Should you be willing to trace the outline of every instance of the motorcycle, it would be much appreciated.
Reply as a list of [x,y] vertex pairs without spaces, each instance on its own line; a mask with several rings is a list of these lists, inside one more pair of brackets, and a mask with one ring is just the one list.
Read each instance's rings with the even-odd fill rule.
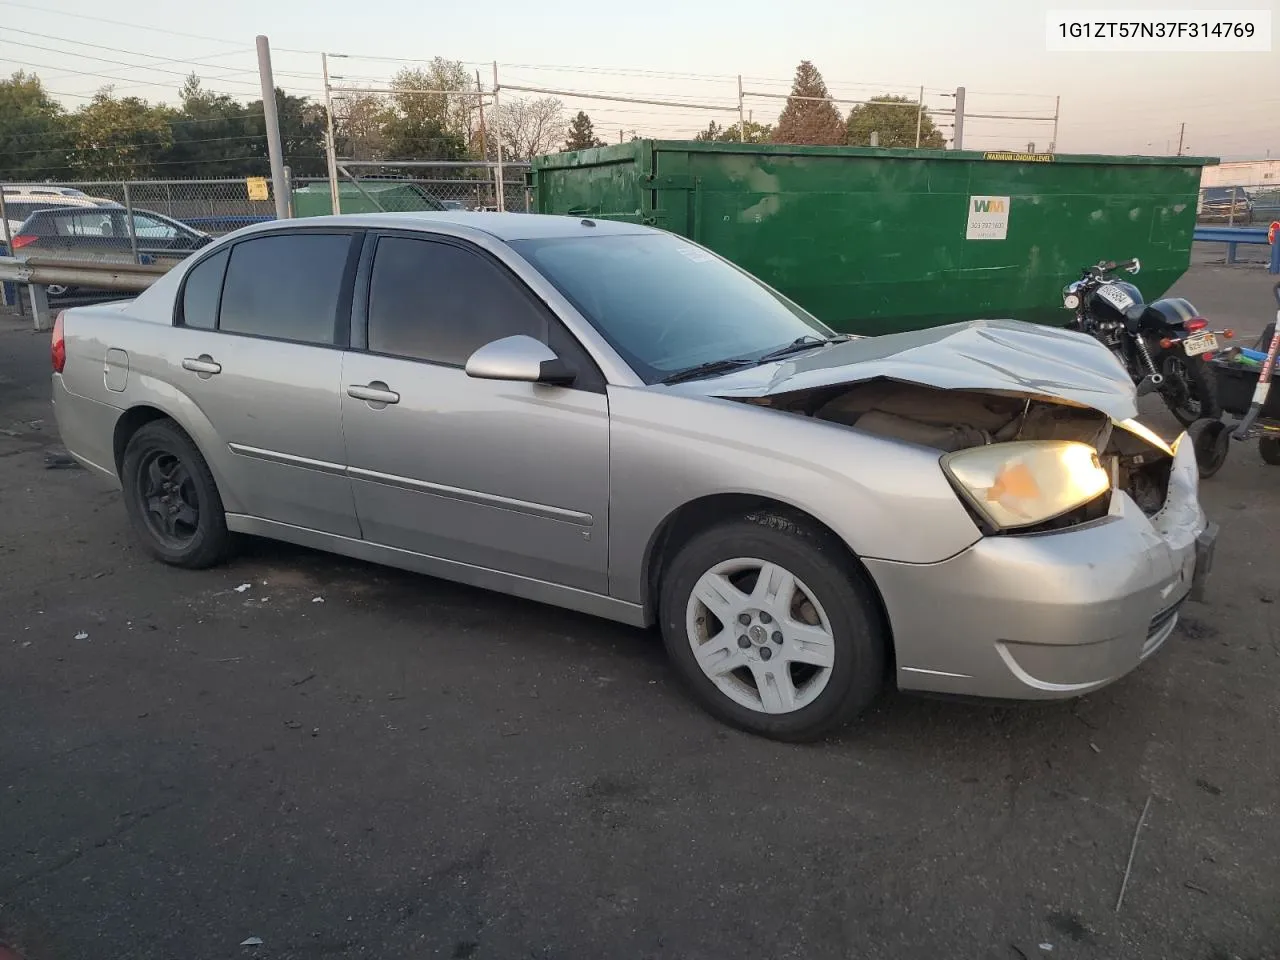
[[1221,417],[1214,371],[1206,361],[1219,349],[1219,334],[1231,335],[1229,331],[1213,331],[1188,300],[1180,298],[1163,298],[1147,304],[1137,286],[1116,277],[1117,270],[1137,275],[1141,263],[1137,258],[1120,263],[1105,261],[1083,270],[1081,278],[1063,287],[1063,307],[1076,312],[1070,328],[1094,337],[1114,352],[1134,380],[1139,396],[1157,391],[1175,418],[1185,427],[1200,419]]

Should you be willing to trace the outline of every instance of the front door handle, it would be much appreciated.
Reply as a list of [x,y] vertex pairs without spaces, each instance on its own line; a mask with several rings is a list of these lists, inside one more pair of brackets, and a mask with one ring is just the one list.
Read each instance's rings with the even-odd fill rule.
[[390,389],[386,383],[379,381],[373,381],[366,385],[350,385],[347,389],[347,395],[355,399],[363,400],[373,404],[395,404],[399,402],[401,396],[396,392]]
[[214,361],[212,357],[207,354],[202,354],[197,358],[184,358],[182,362],[183,369],[200,374],[204,377],[220,373],[222,368],[220,364]]

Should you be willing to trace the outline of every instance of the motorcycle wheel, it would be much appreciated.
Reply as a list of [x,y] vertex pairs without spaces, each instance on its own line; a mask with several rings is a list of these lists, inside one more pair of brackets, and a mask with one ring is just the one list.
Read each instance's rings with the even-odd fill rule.
[[1272,437],[1261,437],[1259,440],[1259,452],[1263,461],[1269,465],[1276,466],[1280,466],[1280,438]]
[[1196,455],[1198,473],[1201,479],[1208,479],[1217,473],[1223,465],[1228,454],[1230,439],[1226,424],[1220,420],[1203,419],[1190,426],[1188,435]]
[[1168,351],[1161,359],[1161,370],[1164,380],[1160,388],[1160,395],[1173,416],[1186,428],[1198,420],[1213,420],[1221,417],[1222,411],[1218,401],[1216,376],[1211,366],[1201,357],[1189,357]]

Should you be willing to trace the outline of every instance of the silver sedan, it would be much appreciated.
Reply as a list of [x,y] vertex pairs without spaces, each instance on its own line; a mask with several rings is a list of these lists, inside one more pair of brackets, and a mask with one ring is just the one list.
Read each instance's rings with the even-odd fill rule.
[[662,630],[674,667],[708,711],[737,726],[783,740],[815,739],[854,717],[884,688],[1020,699],[1062,698],[1098,689],[1136,667],[1170,637],[1180,604],[1204,582],[1216,530],[1198,506],[1196,461],[1189,441],[1169,445],[1137,423],[1133,385],[1106,349],[1083,335],[1006,321],[981,321],[877,338],[841,337],[788,299],[704,248],[654,228],[586,219],[462,212],[318,218],[248,227],[201,250],[128,304],[72,308],[58,316],[53,337],[54,401],[64,443],[79,461],[119,487],[137,537],[164,563],[204,568],[228,558],[234,533],[272,537]]

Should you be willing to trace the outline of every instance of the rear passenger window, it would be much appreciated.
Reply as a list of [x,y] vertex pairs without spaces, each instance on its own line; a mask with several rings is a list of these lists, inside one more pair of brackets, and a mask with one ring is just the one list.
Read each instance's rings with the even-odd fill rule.
[[374,352],[462,367],[476,349],[494,340],[523,333],[546,343],[548,320],[503,269],[479,255],[447,243],[384,236],[378,243],[371,273],[368,315],[368,348]]
[[203,329],[213,329],[216,325],[219,298],[221,293],[223,278],[230,251],[224,250],[197,264],[187,276],[184,285],[179,324],[190,328]]
[[350,234],[294,234],[263,237],[242,241],[232,248],[222,293],[218,327],[220,331],[327,345],[334,344],[340,291],[352,238]]

